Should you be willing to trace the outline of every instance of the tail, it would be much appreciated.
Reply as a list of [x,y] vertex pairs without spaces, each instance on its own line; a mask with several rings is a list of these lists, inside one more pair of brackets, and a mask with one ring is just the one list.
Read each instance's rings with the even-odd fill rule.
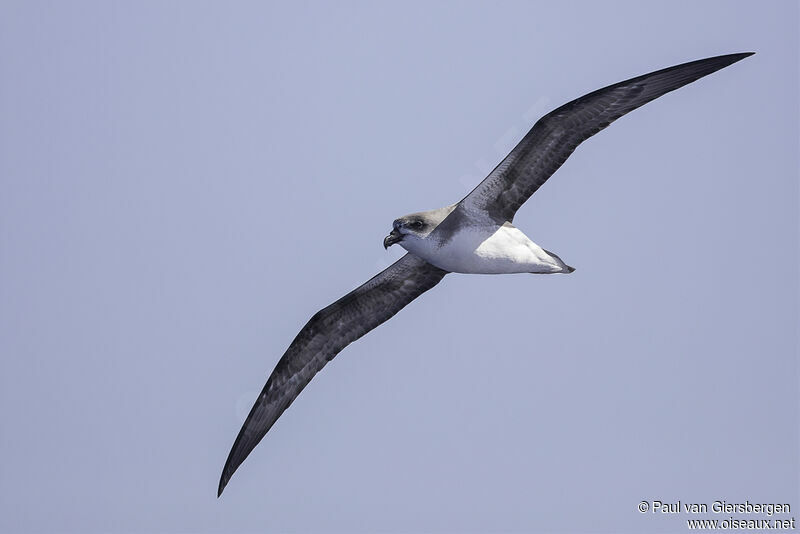
[[555,273],[562,273],[569,274],[575,271],[575,268],[566,264],[559,256],[554,253],[544,249],[541,249],[546,253],[555,260],[561,269],[560,271],[552,271]]

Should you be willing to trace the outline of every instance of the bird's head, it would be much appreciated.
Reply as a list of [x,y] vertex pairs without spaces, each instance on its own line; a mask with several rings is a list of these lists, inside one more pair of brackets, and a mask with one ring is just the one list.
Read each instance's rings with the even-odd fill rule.
[[402,247],[411,252],[415,252],[419,247],[418,247],[449,214],[455,209],[456,204],[442,208],[428,211],[415,213],[398,218],[393,223],[393,229],[388,236],[385,237],[383,243],[385,248],[400,242]]
[[405,248],[414,241],[424,239],[433,229],[436,225],[426,218],[424,213],[420,213],[405,216],[397,219],[393,222],[393,228],[389,235],[385,237],[383,242],[385,249],[397,243],[404,243],[401,246]]

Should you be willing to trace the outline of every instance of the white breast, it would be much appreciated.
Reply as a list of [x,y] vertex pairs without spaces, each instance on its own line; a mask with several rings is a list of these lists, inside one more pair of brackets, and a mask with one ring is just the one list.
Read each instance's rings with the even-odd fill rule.
[[529,273],[544,273],[561,272],[565,266],[533,242],[523,232],[509,224],[498,227],[467,227],[456,233],[446,243],[419,242],[418,250],[409,250],[438,267],[452,272],[484,274]]

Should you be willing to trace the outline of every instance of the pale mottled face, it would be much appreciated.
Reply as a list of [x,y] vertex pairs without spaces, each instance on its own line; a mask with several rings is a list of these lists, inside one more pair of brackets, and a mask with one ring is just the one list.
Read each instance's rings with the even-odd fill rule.
[[402,242],[404,248],[410,251],[413,249],[408,246],[426,239],[435,228],[455,209],[456,204],[442,208],[410,214],[396,219],[393,223],[393,230],[384,240],[384,247],[387,248],[393,244]]
[[424,213],[408,215],[397,219],[393,222],[393,229],[390,233],[384,240],[384,247],[387,248],[394,244],[409,240],[420,239],[424,239],[435,227],[438,223],[430,220]]

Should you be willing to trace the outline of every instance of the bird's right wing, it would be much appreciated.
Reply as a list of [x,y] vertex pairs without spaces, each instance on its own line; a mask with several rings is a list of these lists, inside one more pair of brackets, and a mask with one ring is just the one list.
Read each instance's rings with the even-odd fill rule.
[[510,222],[519,208],[564,162],[580,143],[602,130],[612,122],[633,110],[663,95],[747,57],[753,53],[738,53],[699,60],[667,68],[620,82],[585,95],[562,106],[542,117],[497,167],[460,203],[460,207],[474,214],[483,214],[496,223]]
[[406,255],[364,284],[315,314],[301,330],[277,364],[251,410],[234,443],[222,472],[218,490],[219,496],[235,471],[281,415],[322,367],[348,345],[387,320],[420,295],[437,284],[448,273],[411,254]]

